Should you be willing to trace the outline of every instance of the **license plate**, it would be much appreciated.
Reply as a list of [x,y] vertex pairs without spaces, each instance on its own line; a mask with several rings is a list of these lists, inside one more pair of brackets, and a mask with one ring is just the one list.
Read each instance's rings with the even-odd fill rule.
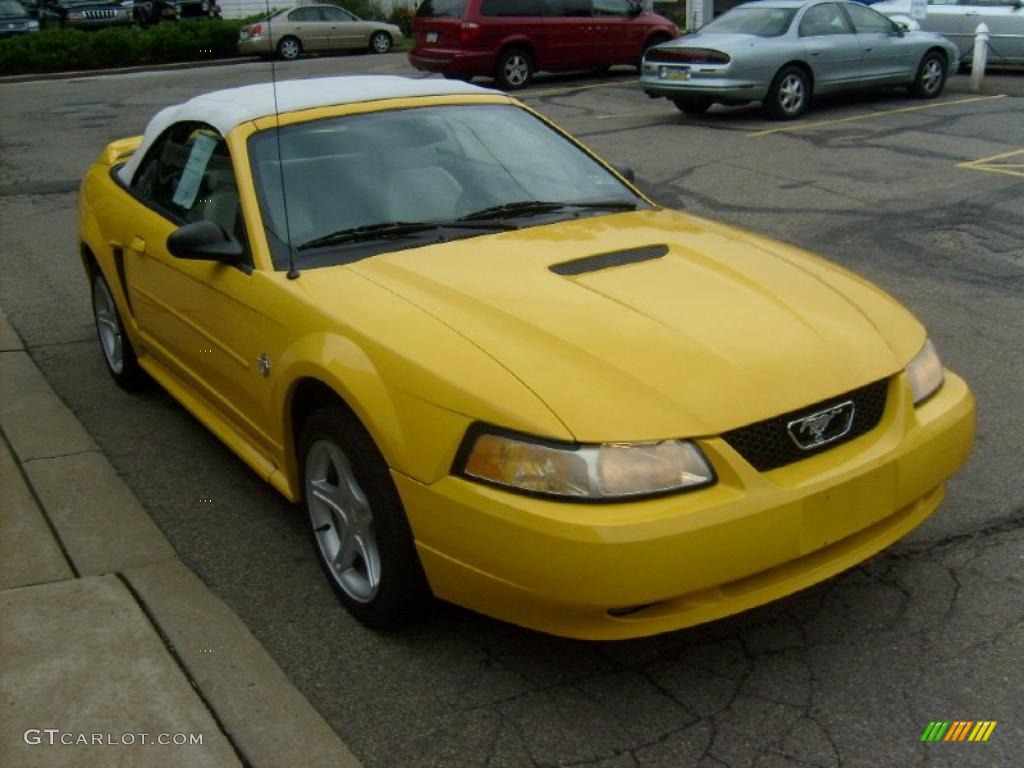
[[425,39],[427,43],[436,43],[439,38],[438,32],[427,32]]
[[687,67],[666,67],[664,66],[659,68],[659,79],[673,81],[684,81],[690,79],[690,69]]

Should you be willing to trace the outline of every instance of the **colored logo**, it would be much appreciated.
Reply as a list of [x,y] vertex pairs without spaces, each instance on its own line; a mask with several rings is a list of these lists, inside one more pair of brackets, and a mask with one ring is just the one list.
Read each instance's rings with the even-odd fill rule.
[[921,742],[953,741],[988,741],[998,721],[931,721],[920,738]]

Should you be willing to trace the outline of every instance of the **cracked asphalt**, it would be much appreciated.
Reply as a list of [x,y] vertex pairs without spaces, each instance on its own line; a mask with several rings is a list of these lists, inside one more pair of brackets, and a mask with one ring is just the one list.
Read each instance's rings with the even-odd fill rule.
[[[138,133],[156,109],[213,88],[266,80],[269,66],[254,64],[0,86],[0,275],[0,301],[49,381],[81,419],[191,568],[234,609],[368,768],[432,766],[746,767],[851,766],[1017,766],[1024,751],[1024,488],[1019,439],[1024,427],[1024,176],[1006,172],[1015,160],[998,160],[1024,148],[1024,71],[989,76],[981,98],[968,92],[966,77],[953,78],[940,104],[910,101],[898,92],[823,100],[798,124],[767,123],[756,110],[716,108],[699,119],[683,117],[668,102],[647,100],[624,68],[608,78],[543,78],[522,95],[614,163],[633,165],[641,186],[657,201],[801,245],[859,272],[894,294],[924,320],[946,363],[967,378],[979,399],[978,436],[972,461],[950,484],[948,499],[932,518],[895,547],[835,579],[760,609],[693,629],[625,643],[584,643],[543,636],[442,604],[426,622],[400,633],[377,634],[359,626],[340,609],[318,569],[300,516],[161,391],[130,397],[110,383],[94,341],[88,294],[76,254],[75,190],[81,175],[108,139]],[[278,66],[279,77],[346,72],[412,73],[397,56],[316,58]],[[920,743],[920,735],[931,720],[998,720],[987,743]]]

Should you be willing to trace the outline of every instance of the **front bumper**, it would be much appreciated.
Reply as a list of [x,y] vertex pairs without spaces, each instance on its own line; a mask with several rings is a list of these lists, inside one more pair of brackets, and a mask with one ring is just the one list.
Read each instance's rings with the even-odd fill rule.
[[847,443],[774,471],[757,473],[719,437],[698,441],[720,476],[717,486],[691,493],[625,504],[572,504],[525,497],[449,476],[429,486],[395,474],[430,584],[439,597],[495,617],[552,634],[585,639],[622,639],[669,631],[720,618],[783,597],[854,566],[904,536],[936,509],[944,494],[944,482],[966,461],[973,437],[974,400],[964,381],[948,371],[945,384],[933,397],[915,409],[903,374],[890,380],[885,417],[876,429]]

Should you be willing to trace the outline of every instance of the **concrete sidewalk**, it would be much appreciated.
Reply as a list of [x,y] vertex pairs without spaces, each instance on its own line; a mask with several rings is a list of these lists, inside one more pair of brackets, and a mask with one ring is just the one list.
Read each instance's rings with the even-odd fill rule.
[[0,313],[0,709],[0,766],[336,766],[358,768],[359,762],[294,686],[234,613],[186,567],[79,422],[54,393]]

